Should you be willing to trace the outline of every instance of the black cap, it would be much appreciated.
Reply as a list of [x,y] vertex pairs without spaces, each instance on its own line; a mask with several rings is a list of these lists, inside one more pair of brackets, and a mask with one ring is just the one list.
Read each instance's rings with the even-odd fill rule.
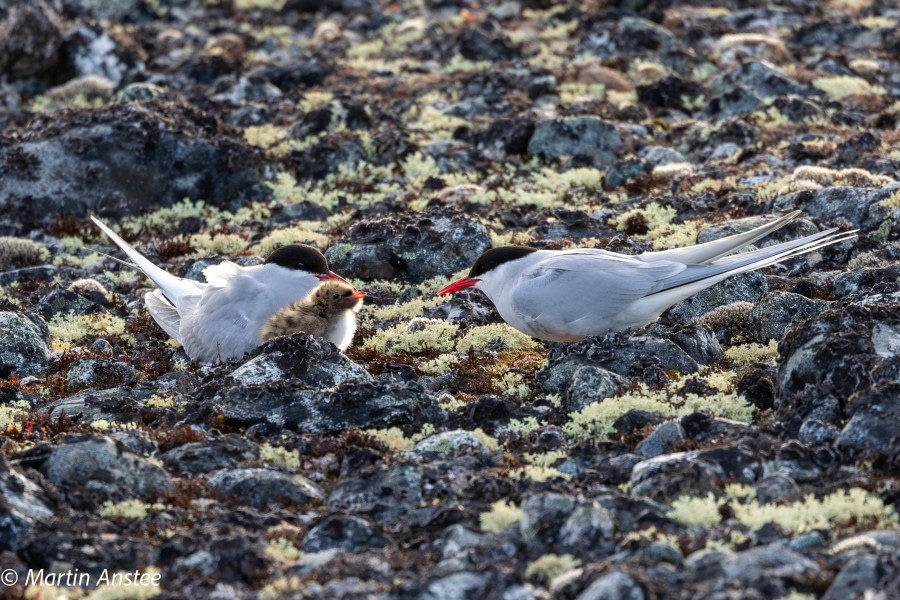
[[320,274],[324,275],[330,272],[326,257],[318,250],[308,245],[296,243],[284,246],[279,248],[270,254],[264,264],[275,264],[289,269],[302,270],[314,274]]
[[498,266],[505,263],[522,257],[536,251],[538,249],[522,246],[503,246],[485,251],[476,261],[469,272],[469,277],[475,278],[494,269]]

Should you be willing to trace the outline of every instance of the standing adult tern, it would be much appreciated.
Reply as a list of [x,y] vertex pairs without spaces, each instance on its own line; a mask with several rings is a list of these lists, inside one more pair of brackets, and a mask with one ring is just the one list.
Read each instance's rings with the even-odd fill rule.
[[156,266],[97,218],[92,217],[93,222],[114,241],[158,288],[143,295],[151,316],[171,337],[180,342],[191,360],[207,363],[240,356],[259,345],[264,323],[285,305],[302,300],[323,281],[344,279],[330,271],[325,256],[315,248],[302,244],[291,244],[275,250],[266,260],[264,264],[246,267],[227,261],[205,268],[203,273],[208,283],[177,277]]
[[655,320],[669,307],[731,276],[765,267],[855,237],[856,231],[842,232],[830,229],[795,240],[739,254],[729,255],[793,221],[802,213],[796,210],[772,222],[749,231],[698,245],[630,256],[592,248],[557,251],[515,246],[506,246],[485,251],[475,262],[468,275],[438,290],[439,296],[472,287],[482,290],[495,305],[500,315],[509,325],[531,336],[548,341],[571,342],[587,337],[644,325]]

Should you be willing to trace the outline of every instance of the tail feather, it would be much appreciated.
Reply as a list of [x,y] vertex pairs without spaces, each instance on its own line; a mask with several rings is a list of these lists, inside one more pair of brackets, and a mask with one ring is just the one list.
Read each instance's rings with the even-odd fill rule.
[[123,250],[142,272],[156,284],[165,298],[172,304],[177,307],[181,298],[191,295],[195,295],[200,292],[200,283],[174,276],[155,265],[136,250],[110,228],[92,215],[91,220]]
[[688,265],[687,269],[661,282],[663,285],[653,294],[681,288],[692,289],[692,294],[734,275],[763,268],[782,261],[811,252],[830,245],[855,238],[858,231],[839,232],[834,228],[806,237],[742,254],[721,258],[707,265]]
[[649,262],[664,260],[693,265],[707,264],[755,242],[786,225],[797,218],[802,212],[797,210],[766,224],[746,232],[697,245],[654,252],[647,252],[639,256],[640,259]]
[[161,290],[158,289],[151,292],[147,292],[144,296],[145,303],[151,315],[160,326],[167,333],[174,339],[180,342],[180,316],[177,310],[162,294]]

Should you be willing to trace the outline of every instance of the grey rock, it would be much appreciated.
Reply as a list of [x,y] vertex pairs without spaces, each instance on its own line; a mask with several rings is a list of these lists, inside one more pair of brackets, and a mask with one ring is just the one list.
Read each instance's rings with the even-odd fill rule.
[[429,581],[426,589],[418,596],[419,600],[467,600],[484,587],[486,579],[485,575],[463,571]]
[[678,303],[666,311],[663,316],[668,318],[677,323],[686,323],[719,307],[738,302],[756,302],[763,298],[768,290],[767,280],[764,274],[759,270],[730,277]]
[[614,395],[620,387],[625,384],[625,379],[615,373],[599,367],[589,366],[581,366],[574,369],[565,397],[565,407],[567,411],[572,412],[579,411],[592,403],[600,401],[607,397]]
[[642,588],[633,578],[621,571],[612,571],[596,580],[581,593],[577,596],[576,600],[644,600],[646,597]]
[[856,411],[841,431],[836,441],[837,446],[848,450],[865,451],[890,456],[896,451],[897,425],[900,421],[900,381],[883,381],[868,389],[862,390],[850,397],[849,405]]
[[383,470],[379,470],[363,477],[341,482],[332,490],[327,502],[328,506],[348,513],[371,514],[376,520],[385,522],[392,521],[418,504],[421,498],[421,488],[423,481],[423,473],[420,467],[410,463],[400,463]]
[[605,164],[612,163],[622,145],[622,139],[615,126],[596,117],[588,116],[581,116],[539,122],[528,145],[528,153],[544,158],[556,158],[566,156],[587,156]]
[[692,373],[698,370],[697,363],[680,348],[670,341],[650,335],[624,333],[603,337],[587,338],[580,342],[553,349],[550,354],[548,364],[536,373],[536,379],[543,389],[550,393],[560,393],[567,388],[577,369],[583,366],[590,366],[602,368],[623,377],[627,377],[650,367],[657,366],[666,371],[673,370],[683,373]]
[[367,522],[359,517],[335,515],[326,517],[314,525],[308,532],[301,545],[301,549],[305,552],[316,552],[336,548],[341,548],[350,552],[363,552],[371,548],[379,548],[385,546],[386,540],[382,534],[376,530]]
[[220,471],[212,475],[208,481],[209,485],[220,493],[238,498],[243,502],[257,508],[261,508],[275,504],[296,504],[301,505],[320,502],[325,498],[324,492],[316,485],[304,477],[263,468],[234,468]]
[[677,163],[683,163],[687,161],[683,154],[670,148],[659,146],[648,146],[638,151],[638,156],[655,166]]
[[635,53],[645,54],[651,47],[657,55],[663,55],[675,47],[677,40],[671,31],[649,20],[637,17],[625,16],[616,21],[608,20],[599,20],[593,23],[582,42],[578,48],[578,53],[587,53],[604,58]]
[[699,364],[707,365],[718,361],[723,357],[724,353],[714,332],[709,327],[688,325],[679,328],[672,336],[672,341],[682,349],[694,360]]
[[755,333],[757,342],[766,343],[770,340],[780,340],[788,328],[797,323],[815,316],[829,306],[826,301],[810,299],[800,295],[788,292],[773,292],[766,295],[754,305],[749,317],[751,330]]
[[878,284],[883,283],[892,287],[900,287],[900,265],[895,264],[881,268],[869,268],[857,269],[839,274],[834,278],[833,289],[834,295],[840,298],[856,292],[869,293]]
[[557,543],[566,551],[579,553],[600,551],[604,542],[609,543],[615,527],[612,514],[597,503],[562,494],[550,493],[540,493],[529,496],[521,505],[522,515],[519,525],[521,533],[531,546],[538,551],[544,551]]
[[55,289],[44,296],[41,300],[36,309],[45,320],[49,321],[56,315],[71,312],[78,315],[84,315],[96,312],[105,311],[103,307],[97,303],[73,291],[59,289]]
[[701,497],[711,493],[718,496],[719,490],[714,481],[724,478],[725,474],[721,467],[717,464],[697,459],[683,453],[663,455],[643,461],[635,465],[632,471],[630,497],[645,497],[658,502],[669,502],[682,495]]
[[166,452],[162,457],[166,467],[176,473],[183,474],[198,474],[209,473],[216,470],[235,467],[242,462],[251,460],[258,459],[260,450],[258,445],[236,434],[228,434],[207,440],[184,444]]
[[486,229],[481,223],[463,216],[425,213],[424,214],[387,216],[360,220],[353,224],[339,241],[327,249],[326,256],[331,263],[341,265],[341,273],[367,280],[400,278],[407,282],[418,283],[438,275],[445,275],[471,266],[480,255],[492,245]]
[[770,64],[758,61],[751,61],[740,65],[725,75],[712,79],[709,83],[709,88],[714,94],[725,93],[739,86],[752,91],[761,98],[767,98],[792,94],[802,96],[822,96],[821,92],[815,88],[803,85],[786,75]]
[[471,548],[476,548],[488,544],[487,535],[478,533],[461,525],[457,524],[449,527],[445,530],[442,537],[443,543],[442,554],[443,558],[449,558],[457,555]]
[[404,454],[411,459],[422,459],[433,458],[438,455],[445,455],[463,451],[476,454],[486,454],[491,452],[477,437],[466,431],[457,430],[438,433],[421,440],[410,450]]
[[73,28],[66,33],[65,44],[67,59],[75,72],[80,77],[92,76],[105,78],[113,87],[119,86],[123,81],[132,80],[144,72],[144,64],[132,56],[126,57],[114,38],[101,30],[82,25]]
[[44,493],[38,486],[9,463],[4,455],[0,455],[0,535],[0,551],[16,551],[20,540],[30,528],[39,522],[45,522],[52,518],[53,511],[44,498]]
[[63,39],[63,25],[53,3],[40,0],[25,2],[14,0],[1,0],[0,5],[0,73],[10,80],[41,77],[49,72],[57,63]]
[[833,443],[841,433],[841,429],[813,417],[809,417],[803,421],[798,434],[798,440],[805,444],[812,445],[824,445]]
[[73,391],[87,388],[104,389],[126,385],[134,382],[137,376],[136,370],[131,365],[113,360],[88,358],[78,361],[72,365],[66,376],[67,389]]
[[[900,224],[895,220],[884,221],[889,213],[889,209],[880,203],[898,191],[900,184],[892,184],[879,188],[844,186],[825,187],[811,192],[798,192],[786,195],[776,200],[773,207],[779,210],[789,210],[800,209],[813,218],[826,223],[839,216],[861,230],[873,232],[875,238],[885,242],[892,235],[896,240],[896,234]],[[847,242],[848,247],[856,242]],[[880,229],[883,224],[886,228]]]
[[98,435],[81,435],[67,438],[63,444],[55,448],[41,467],[42,473],[54,484],[64,489],[74,486],[82,486],[89,490],[110,498],[135,497],[152,500],[162,493],[174,491],[174,487],[167,473],[161,468],[142,457],[119,448],[111,438]]
[[664,454],[676,443],[681,440],[685,439],[684,430],[678,422],[674,421],[668,421],[660,425],[648,436],[639,443],[635,449],[635,453],[646,458],[652,458]]
[[139,13],[143,3],[142,0],[63,0],[64,6],[69,10],[79,14],[88,15],[97,19],[106,19],[118,21],[126,20]]
[[826,592],[822,597],[822,600],[841,600],[860,597],[868,589],[876,590],[880,588],[879,582],[886,573],[885,567],[880,565],[877,557],[869,555],[861,555],[853,558],[843,567],[834,579]]
[[416,383],[399,383],[380,381],[376,383],[349,381],[333,391],[309,389],[304,382],[292,378],[268,384],[251,386],[232,385],[221,388],[212,398],[214,403],[221,406],[227,422],[244,425],[263,423],[309,433],[335,433],[352,429],[381,428],[409,424],[425,419],[432,423],[440,423],[446,418],[433,398]]
[[36,318],[37,322],[19,313],[7,312],[0,312],[0,377],[7,377],[14,372],[21,377],[30,376],[39,376],[46,372],[49,362],[48,336],[44,330],[47,326],[41,327],[40,319]]
[[352,380],[361,381],[373,381],[372,376],[363,368],[352,361],[327,341],[309,336],[298,335],[282,340],[277,340],[255,351],[256,356],[246,362],[230,374],[231,378],[245,386],[260,385],[293,377],[298,379],[311,386],[322,388],[333,387]]
[[102,420],[113,422],[126,422],[134,418],[136,410],[155,393],[152,389],[141,387],[130,387],[128,388],[112,388],[104,390],[87,390],[53,401],[39,409],[40,413],[49,414],[52,418],[57,419],[64,414],[69,417],[79,416],[81,422],[86,423]]
[[684,560],[684,555],[679,549],[669,543],[663,542],[652,542],[652,543],[636,550],[629,555],[639,559],[649,559],[655,562],[666,562],[675,565],[681,565]]
[[755,90],[743,85],[735,85],[729,89],[711,98],[699,115],[705,118],[722,120],[739,115],[749,114],[764,106],[764,100]]
[[799,498],[800,494],[800,489],[794,480],[787,476],[780,474],[775,474],[763,478],[755,484],[757,501],[761,504],[767,504],[776,502],[780,500],[789,500]]
[[881,302],[874,295],[861,301],[827,309],[814,318],[799,324],[788,331],[781,343],[783,351],[778,370],[778,394],[775,406],[787,408],[786,403],[793,397],[802,393],[809,387],[815,388],[818,398],[848,398],[854,394],[867,394],[870,387],[875,394],[880,386],[878,373],[887,368],[881,379],[897,379],[888,375],[895,350],[885,341],[885,331],[900,330],[900,319],[894,302]]
[[788,579],[798,581],[809,581],[811,577],[818,575],[821,570],[818,564],[802,555],[777,544],[772,544],[765,546],[755,547],[732,556],[723,562],[724,574],[728,577],[746,580],[753,580],[765,577]]
[[764,461],[762,463],[763,472],[765,476],[783,476],[800,483],[806,483],[815,481],[822,476],[823,469],[813,461],[808,459],[802,458],[793,459],[789,458],[775,458],[775,459]]
[[131,214],[148,212],[151,206],[169,206],[186,198],[203,198],[219,207],[238,208],[248,191],[262,180],[265,170],[260,152],[223,135],[222,126],[197,109],[180,106],[176,110],[163,103],[144,103],[140,111],[132,110],[128,103],[117,103],[97,110],[65,113],[65,118],[54,119],[52,126],[34,124],[22,140],[0,149],[0,161],[10,166],[0,183],[0,225],[15,229],[49,227],[57,216],[83,218],[91,211],[113,220]]

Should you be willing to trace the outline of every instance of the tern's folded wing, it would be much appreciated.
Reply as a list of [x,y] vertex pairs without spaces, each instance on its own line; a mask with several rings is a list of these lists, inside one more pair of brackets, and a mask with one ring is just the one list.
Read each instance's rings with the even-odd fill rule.
[[659,288],[661,281],[686,269],[684,264],[663,261],[648,263],[626,257],[613,259],[603,255],[579,254],[560,254],[539,263],[520,277],[510,295],[511,304],[514,310],[525,319],[540,320],[549,327],[564,328],[575,322],[602,323],[627,309],[635,302]]

